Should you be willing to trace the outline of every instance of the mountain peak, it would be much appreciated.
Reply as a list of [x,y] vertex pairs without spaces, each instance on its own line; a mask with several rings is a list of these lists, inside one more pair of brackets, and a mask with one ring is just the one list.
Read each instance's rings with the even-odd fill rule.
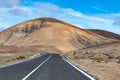
[[52,46],[59,50],[63,52],[65,52],[78,49],[103,43],[114,41],[114,39],[107,38],[103,36],[101,36],[90,31],[85,29],[79,28],[70,24],[64,22],[53,18],[49,18],[43,17],[45,18],[39,18],[35,19],[20,23],[11,27],[6,30],[2,31],[0,34],[0,44],[5,45],[9,45],[26,46],[35,46],[39,45],[48,46]]
[[49,17],[41,17],[43,18],[38,18],[30,20],[28,21],[40,20],[52,22],[64,22],[57,19]]

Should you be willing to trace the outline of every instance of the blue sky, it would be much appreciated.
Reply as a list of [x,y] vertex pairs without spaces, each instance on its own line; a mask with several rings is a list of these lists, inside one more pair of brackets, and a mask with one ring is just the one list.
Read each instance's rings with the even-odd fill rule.
[[41,17],[51,17],[59,19],[77,26],[82,28],[99,29],[105,30],[113,32],[120,34],[120,0],[63,0],[65,1],[61,0],[0,0],[0,30],[3,30],[11,26],[19,23],[28,20]]

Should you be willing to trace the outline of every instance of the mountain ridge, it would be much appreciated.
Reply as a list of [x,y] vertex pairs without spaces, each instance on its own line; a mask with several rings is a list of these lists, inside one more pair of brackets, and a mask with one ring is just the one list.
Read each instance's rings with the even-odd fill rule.
[[53,46],[57,48],[57,49],[62,51],[65,52],[72,50],[75,50],[80,48],[84,48],[86,47],[109,42],[116,41],[116,39],[113,39],[99,35],[94,33],[89,30],[80,28],[77,27],[62,21],[52,18],[38,18],[36,19],[35,19],[23,22],[13,26],[5,30],[0,33],[0,41],[1,45],[8,45],[25,46],[33,46],[38,45]]
[[94,29],[87,29],[91,31],[92,31],[92,32],[105,37],[109,37],[108,38],[120,40],[120,35],[115,33],[113,33],[109,31],[102,30]]

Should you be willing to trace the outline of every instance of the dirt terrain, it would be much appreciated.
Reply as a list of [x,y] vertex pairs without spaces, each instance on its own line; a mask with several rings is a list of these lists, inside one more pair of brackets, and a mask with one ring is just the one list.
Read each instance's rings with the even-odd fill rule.
[[98,80],[119,80],[120,78],[120,71],[119,67],[120,69],[120,64],[112,62],[113,61],[105,63],[101,62],[102,63],[96,62],[92,61],[94,60],[84,59],[70,59],[70,61],[81,69],[85,71],[93,76]]
[[[120,78],[120,69],[119,71],[120,65],[120,41],[116,41],[118,42],[113,42],[99,45],[95,46],[92,46],[87,48],[81,49],[74,51],[72,51],[66,54],[66,56],[68,57],[68,61],[69,60],[74,64],[87,72],[92,75],[99,80],[119,80]],[[70,53],[72,54],[69,54]]]

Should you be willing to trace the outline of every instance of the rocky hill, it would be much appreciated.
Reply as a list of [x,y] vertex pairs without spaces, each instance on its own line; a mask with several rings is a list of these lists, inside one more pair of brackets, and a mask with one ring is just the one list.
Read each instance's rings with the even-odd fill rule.
[[63,52],[67,52],[73,50],[80,49],[91,46],[101,44],[110,42],[118,40],[116,38],[112,38],[112,40],[110,37],[102,36],[101,35],[94,32],[93,31],[80,28],[77,27],[72,25],[56,19],[50,18],[37,18],[39,19],[35,19],[20,23],[9,28],[1,32],[0,33],[0,42],[1,46],[5,45],[20,46],[18,47],[23,46],[25,47],[30,46],[37,46],[41,45],[46,46],[50,46],[54,47],[58,50]]

